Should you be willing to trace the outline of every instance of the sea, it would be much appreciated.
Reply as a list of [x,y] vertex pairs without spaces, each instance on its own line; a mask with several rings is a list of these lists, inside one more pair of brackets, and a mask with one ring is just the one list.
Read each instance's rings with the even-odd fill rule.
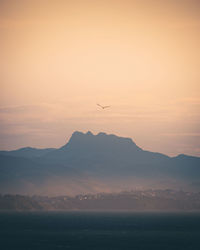
[[183,213],[135,212],[129,212],[125,211],[121,212],[96,212],[88,211],[82,212],[78,211],[64,212],[58,212],[52,211],[50,212],[0,212],[0,249],[3,250],[44,250],[48,249],[57,250],[145,250],[200,250],[200,213]]

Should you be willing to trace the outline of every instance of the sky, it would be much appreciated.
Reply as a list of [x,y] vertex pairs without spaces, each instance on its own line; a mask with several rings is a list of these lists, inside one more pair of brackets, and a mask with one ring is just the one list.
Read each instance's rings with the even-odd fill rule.
[[[65,144],[75,130],[84,132],[91,131],[95,134],[101,132],[112,133],[120,136],[131,137],[136,144],[144,149],[163,153],[173,156],[181,153],[200,156],[200,52],[199,48],[200,40],[200,1],[196,0],[28,0],[0,0],[0,150],[10,150],[28,146],[43,148],[48,147],[59,147]],[[95,104],[111,105],[110,108],[103,110]]]

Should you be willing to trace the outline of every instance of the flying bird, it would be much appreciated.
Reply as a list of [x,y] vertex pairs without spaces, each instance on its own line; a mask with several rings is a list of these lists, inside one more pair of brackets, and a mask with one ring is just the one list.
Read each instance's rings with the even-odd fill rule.
[[111,106],[103,106],[99,104],[96,104],[103,109],[109,108]]

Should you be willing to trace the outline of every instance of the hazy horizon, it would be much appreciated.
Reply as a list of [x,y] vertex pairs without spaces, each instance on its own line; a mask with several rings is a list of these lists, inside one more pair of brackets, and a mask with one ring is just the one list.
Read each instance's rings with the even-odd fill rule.
[[[15,1],[0,0],[0,51],[1,55],[0,70],[0,150],[10,150],[28,146],[39,148],[60,147],[66,143],[74,131],[91,131],[95,134],[102,132],[130,138],[139,146],[144,149],[155,152],[159,152],[172,156],[183,154],[200,156],[200,82],[199,64],[200,52],[199,48],[200,40],[200,1],[194,0],[132,0],[104,0],[100,1],[82,0],[45,0]],[[96,103],[112,106],[108,109],[102,110]]]

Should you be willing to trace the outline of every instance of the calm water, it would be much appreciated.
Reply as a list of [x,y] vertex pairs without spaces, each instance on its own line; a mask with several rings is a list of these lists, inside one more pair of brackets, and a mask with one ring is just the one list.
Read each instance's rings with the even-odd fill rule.
[[156,213],[139,213],[121,212],[117,213],[87,212],[25,212],[0,212],[0,249],[25,250],[39,249],[44,250],[48,249],[59,250],[65,249],[80,250],[119,250],[117,249],[146,250],[183,250],[187,249],[200,250],[200,214]]

